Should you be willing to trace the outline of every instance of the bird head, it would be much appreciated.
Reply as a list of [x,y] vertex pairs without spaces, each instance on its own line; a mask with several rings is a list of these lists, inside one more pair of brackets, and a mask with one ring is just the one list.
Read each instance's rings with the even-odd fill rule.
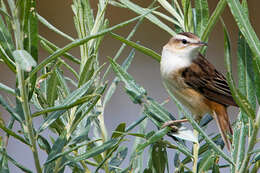
[[199,37],[192,33],[188,32],[185,32],[177,34],[169,40],[169,42],[163,47],[177,54],[180,54],[189,55],[194,53],[198,53],[200,47],[205,46],[207,46],[207,43],[201,41]]

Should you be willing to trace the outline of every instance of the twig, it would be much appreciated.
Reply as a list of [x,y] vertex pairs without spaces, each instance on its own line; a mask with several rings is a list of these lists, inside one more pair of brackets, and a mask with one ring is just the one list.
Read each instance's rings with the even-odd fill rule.
[[[193,158],[194,156],[193,165],[193,170],[192,168],[193,172],[193,173],[197,173],[198,158],[199,152],[199,142],[195,142],[193,145]],[[194,135],[197,139],[199,135],[199,134],[197,130],[195,128],[194,131]]]

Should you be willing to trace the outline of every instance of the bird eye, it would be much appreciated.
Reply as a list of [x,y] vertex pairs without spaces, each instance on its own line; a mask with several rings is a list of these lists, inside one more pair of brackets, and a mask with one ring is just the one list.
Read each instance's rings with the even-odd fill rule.
[[182,42],[183,44],[187,44],[187,40],[185,39],[183,39]]

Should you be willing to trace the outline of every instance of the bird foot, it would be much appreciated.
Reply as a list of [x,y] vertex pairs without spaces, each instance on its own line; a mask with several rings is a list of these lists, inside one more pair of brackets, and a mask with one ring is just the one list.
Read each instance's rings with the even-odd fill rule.
[[183,122],[187,122],[189,120],[185,119],[180,119],[182,120],[174,120],[166,122],[162,125],[162,128],[168,127],[173,128],[171,129],[175,132],[178,131],[179,125],[179,124]]

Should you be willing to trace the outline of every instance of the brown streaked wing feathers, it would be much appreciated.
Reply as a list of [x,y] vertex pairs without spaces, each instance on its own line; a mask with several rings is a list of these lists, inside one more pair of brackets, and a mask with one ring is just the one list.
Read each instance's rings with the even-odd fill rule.
[[213,65],[205,58],[200,54],[198,56],[193,62],[191,66],[183,69],[182,73],[182,77],[183,77],[186,84],[192,88],[196,90],[202,94],[207,98],[220,104],[227,106],[231,105],[233,106],[237,106],[237,105],[233,99],[231,94],[230,89],[225,78],[221,73],[217,71]]

